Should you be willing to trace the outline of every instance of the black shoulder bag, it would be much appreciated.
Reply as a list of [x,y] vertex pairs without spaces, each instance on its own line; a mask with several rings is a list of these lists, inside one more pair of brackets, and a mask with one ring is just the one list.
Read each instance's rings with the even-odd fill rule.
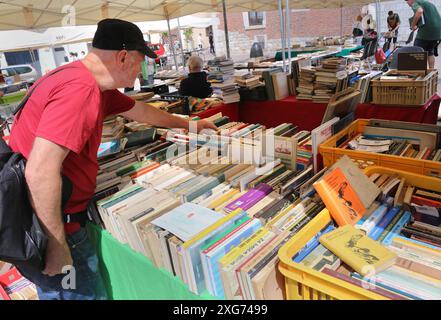
[[[28,269],[44,270],[45,264],[45,254],[47,243],[47,237],[30,203],[27,185],[25,179],[25,171],[26,159],[19,153],[14,153],[1,137],[0,138],[0,260],[13,264],[19,268],[22,267]],[[64,207],[71,195],[73,189],[72,184],[68,178],[63,175],[62,202]],[[44,78],[32,88],[13,113],[13,116],[17,115],[24,107],[26,103],[34,91]],[[67,68],[63,68],[55,71],[47,76],[48,77]]]

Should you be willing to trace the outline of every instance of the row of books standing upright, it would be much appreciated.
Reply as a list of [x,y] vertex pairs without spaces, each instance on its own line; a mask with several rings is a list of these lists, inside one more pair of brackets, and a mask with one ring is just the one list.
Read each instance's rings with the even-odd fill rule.
[[[159,267],[163,267],[186,283],[190,290],[198,294],[207,293],[220,298],[243,299],[283,299],[285,294],[283,282],[277,267],[278,259],[277,250],[324,208],[321,200],[308,190],[300,189],[313,175],[311,149],[304,146],[311,140],[310,132],[298,131],[293,124],[283,124],[275,128],[268,129],[262,126],[227,121],[225,117],[215,117],[214,121],[219,127],[221,136],[211,140],[175,132],[169,134],[153,144],[103,160],[98,178],[97,194],[90,208],[95,218],[120,242],[129,244],[132,249],[148,257]],[[274,135],[276,141],[271,154],[287,152],[279,149],[283,143],[294,141],[303,147],[298,170],[297,163],[274,156],[247,163],[228,152],[224,155],[219,152],[226,145],[239,145],[242,154],[246,153],[253,141]],[[296,159],[297,147],[291,150],[292,158]],[[157,150],[161,143],[165,149]]]
[[[330,168],[319,169],[320,157],[316,157],[319,144],[348,125],[353,118],[333,119],[312,132],[298,131],[295,125],[286,123],[273,128],[239,122],[230,122],[227,117],[216,115],[212,119],[220,129],[218,134],[196,135],[188,133],[160,130],[159,139],[141,147],[124,151],[101,160],[95,199],[90,208],[97,223],[101,223],[116,239],[152,260],[156,266],[164,268],[187,284],[190,290],[197,294],[208,293],[218,298],[237,299],[285,299],[285,279],[279,270],[279,250],[308,225],[321,219],[327,207],[331,217],[328,224],[292,257],[292,263],[308,267],[311,271],[329,275],[352,286],[373,291],[380,297],[391,299],[440,299],[440,266],[441,261],[439,212],[441,197],[441,189],[415,184],[415,179],[388,171],[363,174],[358,162],[345,157]],[[366,286],[372,282],[373,269],[377,287]],[[253,154],[252,161],[245,161],[247,152]],[[274,144],[265,144],[270,136],[274,140]]]

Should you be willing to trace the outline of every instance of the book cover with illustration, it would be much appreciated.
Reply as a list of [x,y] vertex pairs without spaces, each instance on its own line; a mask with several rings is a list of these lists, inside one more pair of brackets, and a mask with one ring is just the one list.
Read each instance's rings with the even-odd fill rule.
[[354,225],[361,219],[381,192],[379,188],[371,181],[367,177],[348,157],[344,156],[324,175],[322,179],[314,183],[314,187],[326,206],[333,218],[339,226],[343,226],[347,224]]
[[393,265],[397,257],[397,255],[390,250],[380,244],[376,241],[372,240],[361,231],[350,225],[346,225],[326,234],[325,234],[320,237],[320,243],[336,255],[344,262],[351,267],[358,273],[364,276],[369,275],[377,274],[382,271]]

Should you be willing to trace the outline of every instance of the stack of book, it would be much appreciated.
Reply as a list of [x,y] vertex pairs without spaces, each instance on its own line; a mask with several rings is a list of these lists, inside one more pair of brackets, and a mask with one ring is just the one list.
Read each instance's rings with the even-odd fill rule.
[[315,76],[314,91],[313,101],[319,103],[328,103],[332,96],[338,91],[338,81],[347,77],[346,66],[346,59],[342,58],[330,58],[324,60],[321,67],[317,67],[315,72]]
[[13,268],[8,271],[0,274],[1,279],[0,284],[0,300],[38,300],[37,288],[34,284],[20,274],[16,268]]
[[216,57],[215,59],[208,61],[208,72],[209,70],[208,80],[216,80],[223,81],[232,80],[234,77],[234,63],[232,60],[228,59],[224,56]]
[[105,121],[103,125],[102,136],[102,142],[107,142],[115,139],[119,139],[123,137],[124,135],[124,119],[121,117],[116,117],[112,119],[110,119]]
[[300,170],[304,170],[313,164],[313,156],[312,141],[311,132],[307,131],[301,131],[295,136],[298,140],[297,159],[297,168]]
[[216,57],[215,59],[208,62],[208,69],[209,71],[208,80],[212,82],[213,93],[215,97],[221,98],[226,104],[240,101],[240,97],[236,83],[234,81],[234,62],[222,56],[223,57]]
[[240,95],[238,90],[238,86],[236,84],[233,79],[229,79],[222,82],[220,82],[212,83],[213,92],[213,96],[221,98],[224,102],[226,104],[232,103],[241,101],[240,100]]
[[300,75],[297,90],[298,96],[297,94],[297,99],[304,100],[312,100],[312,97],[314,93],[315,71],[315,67],[304,67],[300,69]]
[[[210,145],[200,143],[193,149],[186,148],[170,157],[163,158],[159,155],[182,148],[171,141],[159,140],[156,145],[130,153],[122,153],[120,158],[114,156],[101,163],[99,178],[100,185],[115,177],[128,179],[125,183],[111,182],[95,196],[96,210],[104,226],[116,239],[148,257],[158,266],[181,278],[192,291],[199,294],[206,291],[219,298],[243,299],[283,299],[285,292],[283,279],[277,268],[279,248],[316,216],[325,207],[311,186],[319,177],[313,177],[312,166],[303,171],[292,170],[279,159],[273,159],[260,164],[241,162],[212,150]],[[228,145],[238,141],[245,146],[248,139],[275,133],[280,137],[289,139],[296,135],[297,128],[291,124],[284,124],[276,128],[266,130],[263,126],[240,123],[229,123],[225,117],[218,116],[215,120],[221,130],[222,138]],[[176,134],[171,134],[170,140],[192,141],[192,136],[174,138]],[[274,283],[274,278],[281,280]]]
[[[367,177],[348,159],[344,159],[328,171],[314,186],[334,219],[308,242],[306,246],[299,250],[293,258],[295,262],[342,280],[390,299],[403,300],[441,299],[441,271],[440,267],[441,257],[441,224],[439,220],[439,209],[441,205],[441,193],[416,187],[398,175],[375,173]],[[374,192],[366,192],[367,189],[378,190]],[[367,285],[375,280],[375,286]]]
[[252,89],[265,85],[261,82],[260,81],[260,77],[258,76],[254,76],[250,73],[246,73],[246,74],[235,75],[235,82],[241,87],[243,87],[248,89]]

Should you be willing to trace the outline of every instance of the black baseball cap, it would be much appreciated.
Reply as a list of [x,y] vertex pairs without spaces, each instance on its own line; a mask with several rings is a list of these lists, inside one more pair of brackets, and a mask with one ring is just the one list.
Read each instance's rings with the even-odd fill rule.
[[147,46],[142,33],[138,26],[128,21],[117,19],[105,19],[98,22],[97,29],[92,42],[92,46],[95,48],[105,50],[135,50],[144,54],[153,59],[157,58],[157,55]]

